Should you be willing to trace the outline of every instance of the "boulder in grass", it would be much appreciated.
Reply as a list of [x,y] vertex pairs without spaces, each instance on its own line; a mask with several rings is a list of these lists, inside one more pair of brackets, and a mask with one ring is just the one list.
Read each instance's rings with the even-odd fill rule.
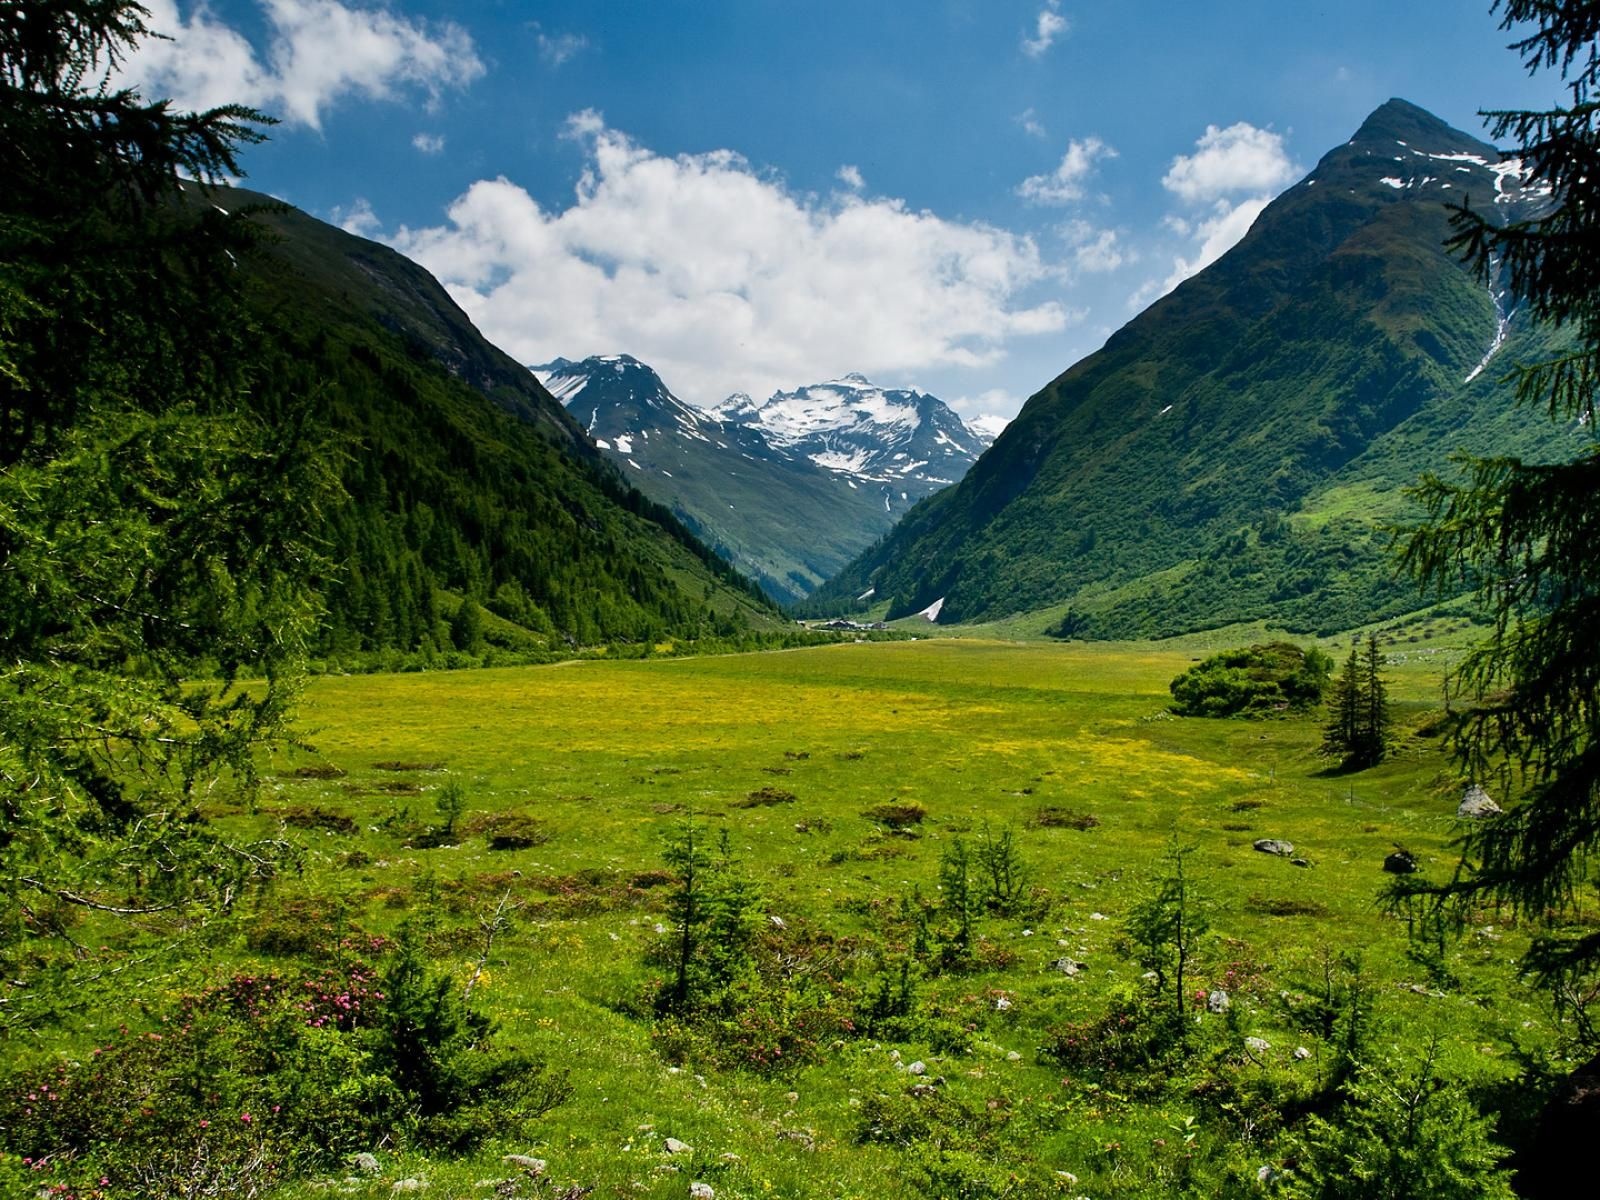
[[1484,819],[1498,815],[1503,811],[1481,785],[1473,784],[1467,788],[1457,809],[1457,818],[1467,820]]
[[1419,868],[1415,856],[1408,850],[1402,847],[1397,847],[1394,851],[1387,855],[1383,863],[1383,870],[1388,873],[1399,874],[1406,874],[1415,873]]
[[1255,841],[1252,846],[1257,852],[1283,857],[1291,857],[1294,853],[1295,848],[1293,843],[1280,839],[1264,838]]

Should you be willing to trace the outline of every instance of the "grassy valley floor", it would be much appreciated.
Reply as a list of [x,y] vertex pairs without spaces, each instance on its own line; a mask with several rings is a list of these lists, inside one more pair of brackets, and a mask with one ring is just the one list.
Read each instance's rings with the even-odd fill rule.
[[[209,813],[226,828],[266,833],[284,824],[310,844],[304,874],[274,891],[240,947],[170,978],[175,993],[247,964],[264,971],[297,943],[262,931],[391,934],[405,917],[429,913],[428,953],[464,987],[483,950],[482,924],[504,896],[520,908],[491,948],[473,999],[503,1024],[500,1036],[571,1072],[572,1097],[537,1122],[535,1139],[488,1143],[464,1158],[374,1147],[379,1170],[320,1173],[344,1194],[387,1197],[398,1180],[419,1180],[432,1196],[492,1195],[491,1182],[519,1176],[506,1153],[544,1158],[549,1173],[516,1195],[557,1195],[577,1184],[599,1196],[684,1197],[700,1181],[720,1198],[1180,1194],[1206,1170],[1241,1179],[1284,1159],[1279,1127],[1334,1067],[1333,1033],[1304,1015],[1344,954],[1360,954],[1377,1014],[1371,1042],[1402,1061],[1438,1033],[1444,1070],[1488,1088],[1511,1074],[1511,1042],[1550,1043],[1550,1015],[1513,977],[1521,935],[1488,919],[1432,970],[1407,953],[1407,924],[1378,905],[1384,857],[1400,843],[1435,877],[1449,872],[1460,779],[1424,726],[1450,651],[1413,643],[1390,666],[1402,745],[1390,763],[1356,775],[1329,774],[1317,720],[1213,721],[1170,717],[1166,684],[1199,654],[1182,646],[1042,645],[939,639],[649,663],[582,662],[531,668],[315,679],[302,712],[316,751],[281,762],[256,812],[214,800]],[[734,1026],[692,1036],[656,1025],[648,1011],[670,938],[663,842],[687,815],[729,833],[731,850],[759,889],[768,967],[839,981],[853,995],[852,1028],[794,1042],[795,1065],[737,1057],[753,1040]],[[1190,1012],[1195,1052],[1142,1073],[1094,1069],[1057,1052],[1064,1041],[1149,987],[1124,933],[1132,909],[1155,887],[1171,837],[1197,848],[1186,864],[1212,925],[1189,989],[1230,991],[1229,1013]],[[939,903],[939,860],[955,839],[975,840],[1012,829],[1030,887],[1016,911],[981,915],[974,966],[919,978],[916,1019],[865,1028],[860,1012],[877,976],[909,953],[903,898]],[[451,779],[468,798],[450,846],[409,849]],[[927,818],[901,836],[867,812],[885,804],[924,806]],[[1251,848],[1258,838],[1288,839],[1305,866]],[[490,839],[509,829],[536,844],[491,850]],[[277,1195],[323,1195],[328,1184],[302,1180]]]

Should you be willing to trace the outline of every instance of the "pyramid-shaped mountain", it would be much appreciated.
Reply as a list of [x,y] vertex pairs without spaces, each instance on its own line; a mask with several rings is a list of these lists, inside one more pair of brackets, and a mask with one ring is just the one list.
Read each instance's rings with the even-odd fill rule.
[[1561,455],[1580,431],[1547,427],[1513,411],[1504,367],[1547,350],[1547,334],[1519,316],[1514,298],[1473,276],[1446,247],[1451,206],[1466,203],[1508,222],[1536,213],[1550,196],[1515,160],[1402,100],[1392,100],[1263,212],[1245,238],[1217,262],[1161,299],[1032,398],[960,484],[929,498],[814,598],[821,608],[848,611],[868,591],[898,617],[938,603],[941,622],[972,621],[1031,611],[1065,636],[1158,636],[1264,618],[1297,630],[1335,630],[1419,606],[1417,592],[1394,568],[1388,524],[1414,514],[1403,492],[1426,469],[1446,469],[1452,451]]

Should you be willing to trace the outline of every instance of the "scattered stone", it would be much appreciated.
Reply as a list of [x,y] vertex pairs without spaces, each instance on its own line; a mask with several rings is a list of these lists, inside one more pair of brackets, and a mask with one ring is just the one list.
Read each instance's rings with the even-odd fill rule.
[[1245,1046],[1248,1052],[1254,1055],[1261,1055],[1267,1053],[1271,1048],[1270,1042],[1262,1038],[1253,1036],[1245,1039]]
[[1034,935],[1034,930],[1026,928],[1021,931],[1021,937],[1030,937]]
[[521,1167],[535,1178],[542,1176],[547,1170],[547,1160],[527,1155],[517,1154],[504,1155],[502,1161]]
[[995,1000],[995,1007],[997,1011],[1009,1011],[1013,1006],[1012,1001],[1003,995]]
[[425,1190],[426,1184],[423,1180],[415,1178],[408,1178],[395,1181],[391,1187],[391,1192],[398,1193],[413,1193]]
[[1257,1171],[1257,1178],[1259,1183],[1264,1184],[1269,1184],[1276,1178],[1277,1173],[1271,1165],[1264,1165]]
[[673,1137],[667,1137],[664,1142],[664,1147],[667,1153],[675,1155],[682,1154],[691,1154],[695,1151],[693,1146]]
[[690,1184],[689,1193],[691,1200],[714,1200],[715,1194],[714,1190],[709,1184],[699,1181],[695,1181]]
[[815,1135],[808,1130],[785,1130],[778,1134],[779,1140],[794,1143],[807,1152],[813,1152],[816,1147]]
[[1502,810],[1481,785],[1473,784],[1466,789],[1457,809],[1457,818],[1469,820],[1489,818],[1500,814]]
[[1223,1014],[1229,1011],[1231,1004],[1231,1000],[1227,992],[1221,989],[1217,989],[1210,992],[1206,1001],[1208,1013],[1217,1014]]
[[1311,1057],[1311,1051],[1307,1048],[1303,1046],[1297,1046],[1292,1053],[1292,1057],[1297,1061],[1305,1061]]
[[1293,843],[1280,839],[1264,838],[1254,841],[1253,848],[1258,852],[1283,857],[1291,857],[1294,853],[1295,848]]
[[906,1069],[910,1074],[920,1076],[925,1074],[927,1070],[926,1064],[919,1060],[911,1063]]
[[1302,857],[1296,857],[1291,859],[1291,865],[1300,868],[1308,868],[1312,865],[1309,860]]
[[1383,870],[1388,873],[1399,874],[1406,874],[1415,873],[1418,869],[1418,864],[1414,855],[1408,850],[1398,847],[1386,857],[1383,863]]
[[786,922],[780,917],[775,915],[769,915],[769,922],[775,929],[784,930],[787,928]]
[[742,1158],[737,1154],[733,1152],[724,1152],[719,1156],[719,1160],[725,1163],[734,1164],[742,1162]]
[[1048,965],[1048,969],[1056,971],[1069,977],[1076,976],[1085,969],[1086,965],[1066,956],[1051,961]]
[[1089,920],[1102,921],[1109,919],[1104,914],[1097,912],[1091,912]]
[[353,1164],[355,1168],[362,1172],[370,1174],[381,1172],[381,1165],[377,1157],[369,1152],[361,1152],[354,1157]]
[[1068,1185],[1075,1185],[1079,1182],[1079,1178],[1071,1172],[1063,1170],[1058,1170],[1054,1173],[1064,1183]]
[[1007,1062],[1017,1062],[1022,1059],[1022,1055],[1016,1051],[1010,1051],[1005,1055]]

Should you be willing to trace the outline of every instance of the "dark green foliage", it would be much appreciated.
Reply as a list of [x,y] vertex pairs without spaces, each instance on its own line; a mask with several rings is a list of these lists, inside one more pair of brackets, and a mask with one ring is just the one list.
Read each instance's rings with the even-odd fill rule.
[[[1600,644],[1594,636],[1594,614],[1600,599],[1600,532],[1594,498],[1600,486],[1600,451],[1591,444],[1557,465],[1540,465],[1508,454],[1469,461],[1465,483],[1426,476],[1416,491],[1430,518],[1410,533],[1405,561],[1425,583],[1439,589],[1472,583],[1495,621],[1488,641],[1452,675],[1453,691],[1468,702],[1453,730],[1452,743],[1466,774],[1479,780],[1498,773],[1507,794],[1522,793],[1506,815],[1476,824],[1463,840],[1462,869],[1444,883],[1406,876],[1391,888],[1398,903],[1423,894],[1458,921],[1478,903],[1491,902],[1540,921],[1569,912],[1592,873],[1600,841]],[[1514,46],[1530,70],[1558,68],[1572,101],[1564,109],[1488,113],[1496,135],[1511,137],[1524,161],[1553,188],[1553,202],[1544,212],[1501,228],[1467,205],[1455,214],[1455,247],[1484,278],[1500,277],[1531,311],[1571,334],[1563,353],[1520,359],[1512,375],[1520,408],[1538,407],[1562,425],[1577,421],[1592,440],[1600,373],[1600,139],[1593,106],[1600,95],[1600,63],[1592,4],[1496,3],[1506,28],[1528,32]],[[1600,938],[1590,929],[1550,929],[1534,945],[1527,964],[1561,994],[1594,997],[1594,971],[1600,967]]]
[[1016,911],[1024,899],[1029,872],[1017,845],[1014,830],[1008,826],[995,833],[985,821],[974,852],[975,864],[982,883],[984,905],[991,911],[1008,914]]
[[944,919],[938,950],[940,966],[946,969],[958,969],[972,964],[975,948],[975,924],[982,911],[984,882],[981,876],[975,877],[975,855],[962,838],[954,837],[941,852],[938,869],[939,909]]
[[441,820],[443,831],[446,837],[453,838],[456,832],[456,824],[466,809],[466,791],[458,781],[452,779],[445,784],[435,802],[436,811]]
[[1132,908],[1127,919],[1127,932],[1137,948],[1138,963],[1154,974],[1152,989],[1161,998],[1174,1028],[1183,1030],[1187,998],[1185,991],[1186,977],[1191,975],[1210,925],[1186,864],[1194,848],[1181,846],[1174,837],[1165,856],[1165,870],[1152,892]]
[[1329,719],[1324,731],[1322,753],[1339,759],[1345,769],[1363,769],[1377,764],[1387,757],[1392,741],[1392,719],[1387,699],[1387,688],[1382,676],[1382,658],[1376,634],[1369,634],[1364,655],[1355,643],[1329,697]]
[[85,1186],[104,1175],[112,1194],[157,1197],[240,1193],[303,1171],[336,1168],[354,1154],[397,1141],[458,1149],[497,1132],[512,1137],[570,1093],[564,1077],[530,1055],[488,1049],[489,1021],[465,1007],[452,981],[427,970],[414,937],[406,934],[388,971],[381,973],[342,944],[315,947],[326,965],[285,973],[241,973],[187,996],[148,1033],[122,1035],[82,1056],[20,1057],[0,1075],[0,1124],[9,1154],[47,1163],[47,1170],[31,1172],[33,1184]]
[[[196,817],[195,795],[224,777],[252,788],[259,749],[281,741],[318,610],[319,522],[339,497],[325,440],[305,404],[282,396],[269,416],[246,405],[256,338],[242,306],[237,268],[256,239],[248,227],[181,198],[180,170],[206,181],[237,170],[236,149],[258,137],[259,115],[237,107],[184,115],[102,86],[104,73],[142,32],[143,10],[128,2],[10,5],[0,12],[0,162],[8,182],[0,197],[0,648],[8,668],[0,687],[0,960],[8,974],[51,978],[47,963],[69,964],[66,908],[132,915],[202,904],[225,908],[269,881],[289,856],[280,844],[231,845]],[[27,1026],[49,1009],[49,988],[37,987],[4,1010],[0,1023]],[[247,672],[264,680],[246,691],[234,685]]]
[[[483,611],[475,599],[469,595],[461,601],[450,623],[451,641],[455,648],[469,654],[481,654],[485,646],[483,626]],[[520,607],[525,619],[535,624],[539,623],[537,610],[530,603]]]
[[1285,641],[1215,654],[1171,681],[1170,687],[1174,700],[1171,710],[1181,715],[1210,717],[1263,716],[1286,711],[1304,711],[1320,703],[1333,667],[1332,660],[1316,648],[1306,650]]
[[517,1052],[492,1052],[484,1048],[494,1029],[490,1019],[467,1006],[449,975],[431,972],[422,953],[420,938],[409,925],[402,928],[394,959],[382,977],[382,1005],[371,1036],[372,1061],[400,1089],[419,1121],[418,1134],[426,1142],[459,1152],[486,1136],[495,1125],[514,1129],[520,1120],[540,1116],[571,1093],[563,1074],[550,1072],[540,1060]]
[[1329,1117],[1312,1115],[1284,1193],[1299,1200],[1414,1200],[1419,1197],[1442,1200],[1511,1200],[1510,1174],[1499,1165],[1507,1152],[1491,1141],[1489,1124],[1459,1083],[1438,1076],[1435,1046],[1414,1066],[1383,1060],[1364,1063],[1346,1085],[1343,1104]]
[[747,978],[754,967],[751,952],[758,921],[760,898],[752,885],[738,870],[724,829],[712,847],[705,827],[686,819],[669,835],[662,857],[676,879],[666,901],[672,924],[669,956],[671,979],[664,984],[654,1003],[659,1014],[688,1014],[713,1007],[730,987]]

